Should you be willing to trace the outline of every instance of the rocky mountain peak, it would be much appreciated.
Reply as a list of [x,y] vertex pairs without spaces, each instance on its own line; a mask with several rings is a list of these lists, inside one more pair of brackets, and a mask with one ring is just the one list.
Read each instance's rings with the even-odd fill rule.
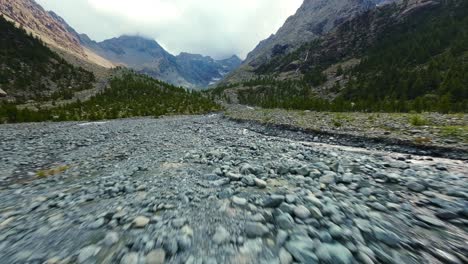
[[86,57],[86,54],[80,44],[79,40],[73,33],[68,31],[66,24],[61,22],[65,21],[54,13],[50,13],[45,10],[33,0],[0,0],[0,12],[12,20],[20,24],[27,30],[36,34],[45,42],[49,44],[74,53],[82,57]]
[[55,13],[50,11],[47,11],[33,0],[0,0],[0,13],[10,20],[22,26],[27,31],[38,37],[49,46],[60,50],[72,55],[81,61],[90,62],[101,66],[108,67],[114,66],[113,64],[89,50],[85,49],[82,45],[78,33],[71,27],[67,24],[65,20]]
[[288,53],[303,44],[321,36],[327,33],[338,25],[360,13],[375,7],[377,0],[305,0],[302,5],[297,11],[296,14],[288,18],[283,26],[274,34],[267,39],[259,43],[253,51],[249,53],[245,62],[253,66],[261,64],[269,60],[270,57],[281,54]]

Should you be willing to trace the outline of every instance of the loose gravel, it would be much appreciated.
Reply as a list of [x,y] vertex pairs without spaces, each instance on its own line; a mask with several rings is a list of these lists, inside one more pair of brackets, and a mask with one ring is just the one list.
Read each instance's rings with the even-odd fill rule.
[[318,143],[298,139],[293,132],[282,132],[280,137],[254,132],[249,125],[230,121],[218,115],[153,119],[133,119],[91,123],[49,123],[0,125],[0,263],[189,263],[396,263],[468,263],[468,173],[466,161],[420,156]]

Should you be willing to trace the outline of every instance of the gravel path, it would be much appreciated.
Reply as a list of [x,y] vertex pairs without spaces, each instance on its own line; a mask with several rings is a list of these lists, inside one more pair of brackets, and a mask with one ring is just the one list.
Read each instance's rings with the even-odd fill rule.
[[252,131],[248,126],[229,121],[218,115],[202,116],[120,120],[97,123],[53,123],[0,125],[0,263],[195,263],[337,263],[468,263],[468,164],[463,161],[432,158],[298,141],[292,136],[274,137]]

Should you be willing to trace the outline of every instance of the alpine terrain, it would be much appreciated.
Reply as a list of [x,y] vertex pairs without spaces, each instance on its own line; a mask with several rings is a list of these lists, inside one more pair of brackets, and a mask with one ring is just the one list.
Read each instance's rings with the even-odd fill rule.
[[[275,34],[260,42],[243,61],[236,55],[219,60],[219,54],[231,54],[247,38],[260,33],[286,1],[238,1],[159,1],[39,1],[57,12],[47,11],[33,0],[0,0],[0,264],[220,264],[468,264],[468,6],[465,0],[306,0]],[[177,39],[181,43],[194,36],[213,57],[183,52],[175,56],[166,50],[182,50],[169,45],[159,30],[167,24],[166,32],[183,32],[182,26],[189,25],[190,32]],[[83,16],[75,28],[96,27],[96,32],[78,32],[64,18],[72,19],[70,12]],[[256,22],[244,29],[245,20],[254,8]],[[139,33],[150,28],[160,40]],[[230,41],[233,33],[239,42],[219,45]],[[118,34],[109,34],[109,22]]]

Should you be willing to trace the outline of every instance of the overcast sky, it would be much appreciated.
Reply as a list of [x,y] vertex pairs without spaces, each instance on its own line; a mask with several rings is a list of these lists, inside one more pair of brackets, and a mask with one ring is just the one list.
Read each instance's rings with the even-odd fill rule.
[[79,32],[88,34],[92,39],[99,41],[125,34],[133,35],[137,34],[153,38],[170,52],[176,55],[182,51],[212,56],[216,58],[223,58],[235,54],[243,58],[261,41],[276,31],[290,15],[294,14],[303,0],[59,0],[35,0],[47,10],[52,10],[61,16],[73,27]]

